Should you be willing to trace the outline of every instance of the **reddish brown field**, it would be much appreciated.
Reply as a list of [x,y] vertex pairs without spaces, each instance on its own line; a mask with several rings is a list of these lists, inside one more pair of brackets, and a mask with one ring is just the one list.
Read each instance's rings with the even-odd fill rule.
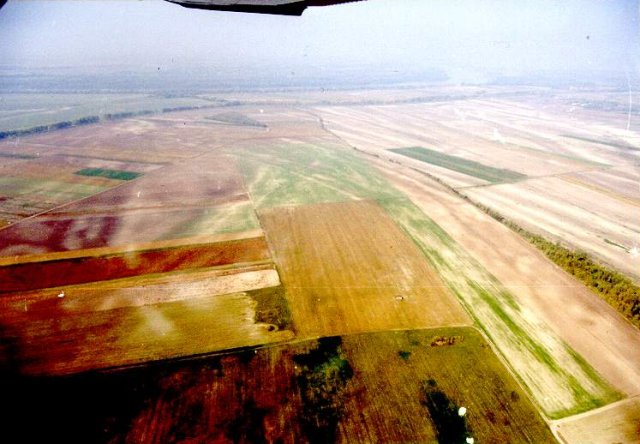
[[[76,441],[134,442],[138,443],[195,442],[243,443],[266,442],[296,443],[361,442],[465,442],[447,440],[447,432],[465,423],[466,434],[483,443],[522,442],[551,444],[555,441],[548,428],[515,380],[509,374],[480,334],[472,328],[438,329],[386,332],[344,336],[239,351],[186,362],[167,362],[160,366],[149,366],[106,373],[94,373],[65,378],[38,380],[24,379],[18,382],[19,393],[27,397],[37,389],[44,401],[28,408],[28,418],[54,427],[45,428],[50,437],[61,434]],[[22,415],[25,402],[21,399],[12,400],[11,415]],[[465,419],[460,421],[457,409],[463,406],[468,410]],[[22,436],[40,432],[29,428]],[[433,409],[428,400],[441,401]],[[69,414],[75,421],[59,420]]]
[[185,243],[160,247],[131,245],[126,248],[110,249],[81,250],[75,254],[41,255],[34,259],[26,255],[20,261],[5,260],[8,264],[0,265],[0,293],[31,290],[36,289],[123,278],[132,276],[181,270],[269,260],[269,252],[263,236],[210,243]]
[[[198,281],[185,280],[180,288],[169,284],[169,290],[186,293],[180,300],[91,311],[51,310],[48,314],[41,310],[32,317],[28,311],[5,310],[0,319],[0,329],[3,333],[3,342],[0,346],[0,368],[9,368],[24,375],[59,375],[120,366],[133,365],[170,358],[189,356],[240,347],[293,339],[293,332],[262,320],[256,298],[252,292],[239,292],[219,295],[207,293]],[[71,287],[68,294],[73,297],[75,291]],[[272,298],[278,298],[274,288]],[[94,289],[99,290],[99,284],[94,284]]]
[[309,205],[268,209],[259,214],[286,290],[296,331],[303,337],[392,329],[471,324],[470,320],[457,300],[449,291],[415,245],[377,204],[365,200],[345,203]]

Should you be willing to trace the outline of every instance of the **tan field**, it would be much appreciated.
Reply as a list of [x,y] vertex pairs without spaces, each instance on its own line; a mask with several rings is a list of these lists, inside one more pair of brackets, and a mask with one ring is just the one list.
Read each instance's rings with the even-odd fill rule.
[[640,230],[640,197],[633,198],[625,197],[593,187],[585,186],[582,181],[561,176],[527,180],[526,182],[463,190],[471,199],[489,207],[510,218],[523,227],[541,233],[547,238],[567,243],[581,250],[595,254],[601,261],[631,276],[640,277],[640,256],[635,257],[628,252],[637,244]]
[[556,422],[552,425],[561,441],[567,443],[596,444],[605,444],[618,443],[633,444],[640,443],[640,398],[634,397],[597,410]]
[[339,204],[325,204],[278,208],[261,211],[260,217],[283,282],[285,286],[295,328],[300,337],[310,337],[378,330],[458,325],[470,325],[470,320],[455,298],[430,267],[420,252],[379,206],[367,201]]

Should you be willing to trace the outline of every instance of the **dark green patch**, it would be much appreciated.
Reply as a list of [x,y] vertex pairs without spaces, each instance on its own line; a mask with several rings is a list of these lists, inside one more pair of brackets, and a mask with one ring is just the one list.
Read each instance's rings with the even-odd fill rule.
[[465,443],[466,438],[471,437],[471,431],[467,423],[466,416],[459,416],[459,407],[444,392],[439,389],[435,380],[430,379],[422,383],[422,404],[427,407],[431,419],[436,429],[436,436],[439,443],[447,444],[460,443]]
[[341,337],[333,337],[318,339],[318,347],[304,354],[294,355],[294,362],[299,366],[297,380],[303,402],[303,411],[300,419],[301,427],[310,443],[327,443],[336,442],[339,421],[345,412],[343,402],[347,383],[353,376],[353,369],[343,354],[341,347],[342,341]]
[[627,252],[629,252],[629,249],[622,245],[605,238],[604,237],[604,242],[611,245],[615,246],[622,249]]
[[500,169],[484,165],[477,162],[459,157],[446,154],[433,150],[421,147],[411,147],[409,148],[403,148],[391,149],[390,151],[395,152],[414,159],[451,170],[487,181],[491,183],[508,182],[512,182],[527,179],[526,175],[506,169]]
[[131,180],[136,178],[142,175],[142,173],[126,171],[119,170],[115,170],[99,168],[87,168],[75,172],[74,174],[78,175],[94,177],[102,177],[111,179],[122,180]]
[[399,357],[405,361],[407,361],[411,355],[413,353],[406,351],[402,350],[398,352]]
[[276,326],[278,330],[293,330],[291,313],[285,295],[285,291],[282,286],[274,287],[260,289],[247,292],[248,295],[257,302],[255,313],[255,321],[259,323],[264,323]]

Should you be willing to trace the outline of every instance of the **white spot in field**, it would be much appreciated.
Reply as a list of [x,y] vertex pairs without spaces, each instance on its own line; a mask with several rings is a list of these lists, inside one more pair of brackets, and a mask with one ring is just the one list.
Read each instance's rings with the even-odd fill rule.
[[474,442],[474,438],[472,437],[467,437],[466,439],[466,443],[469,444],[473,444]]
[[65,295],[64,291],[62,291],[56,296],[59,298],[64,298],[65,296]]
[[498,129],[499,128],[494,128],[493,131],[493,140],[494,140],[504,145],[505,141]]
[[458,415],[461,417],[464,417],[466,413],[467,409],[464,407],[460,407],[458,411]]
[[399,295],[395,297],[395,300],[399,301],[403,301],[404,299],[405,298],[401,295]]
[[260,109],[259,111],[262,115],[264,113],[264,109]]
[[138,191],[137,194],[138,199],[139,198],[141,194],[141,191]]
[[640,251],[636,245],[629,250],[629,255],[630,253],[631,257],[635,259],[639,257],[640,255]]
[[24,311],[27,312],[28,310],[27,304],[25,301],[24,306]]

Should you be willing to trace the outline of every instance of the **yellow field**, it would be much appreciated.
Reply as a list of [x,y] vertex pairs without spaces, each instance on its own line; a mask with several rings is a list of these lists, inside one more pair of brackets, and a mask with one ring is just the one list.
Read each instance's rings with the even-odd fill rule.
[[369,201],[355,201],[347,203],[311,205],[270,209],[260,212],[260,218],[286,290],[296,332],[302,337],[322,336],[357,332],[470,324],[470,320],[460,305],[431,268],[419,250],[380,207]]

